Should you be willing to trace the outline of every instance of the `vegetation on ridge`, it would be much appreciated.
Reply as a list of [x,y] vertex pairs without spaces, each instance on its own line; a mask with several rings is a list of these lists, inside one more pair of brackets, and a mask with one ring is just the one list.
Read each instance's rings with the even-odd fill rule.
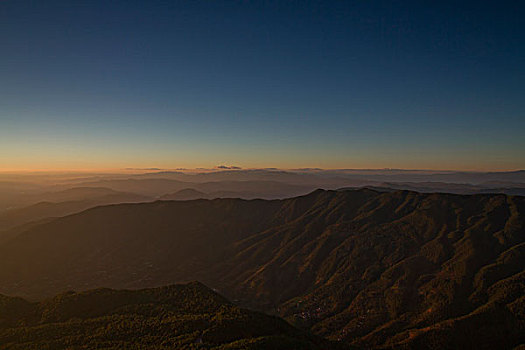
[[39,303],[31,303],[19,298],[0,297],[0,349],[118,349],[259,349],[263,348],[282,349],[319,349],[323,346],[333,347],[326,342],[296,329],[279,318],[239,308],[198,282],[183,285],[173,285],[165,287],[133,291],[125,290],[98,289],[80,293],[68,292]]

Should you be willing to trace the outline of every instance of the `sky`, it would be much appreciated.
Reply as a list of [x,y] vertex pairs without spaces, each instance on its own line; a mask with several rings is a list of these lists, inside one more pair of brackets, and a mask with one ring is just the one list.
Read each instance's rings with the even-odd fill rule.
[[398,168],[415,169],[509,170],[525,169],[525,1],[111,1],[52,1],[0,0],[0,170],[103,169],[133,167],[211,167],[222,164],[244,167]]

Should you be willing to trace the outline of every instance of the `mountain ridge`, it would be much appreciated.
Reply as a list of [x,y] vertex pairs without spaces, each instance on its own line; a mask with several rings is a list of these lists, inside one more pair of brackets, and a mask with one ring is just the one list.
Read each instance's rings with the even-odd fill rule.
[[198,281],[155,288],[135,290],[119,290],[103,288],[81,292],[66,292],[39,303],[31,303],[19,298],[11,298],[0,295],[0,349],[70,349],[91,348],[120,349],[124,348],[157,349],[203,349],[257,349],[270,347],[277,349],[321,349],[327,347],[343,348],[297,329],[276,317],[240,308]]

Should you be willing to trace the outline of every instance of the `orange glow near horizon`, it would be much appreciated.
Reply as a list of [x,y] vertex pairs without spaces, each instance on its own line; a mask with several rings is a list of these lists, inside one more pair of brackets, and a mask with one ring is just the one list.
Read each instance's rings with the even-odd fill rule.
[[284,168],[271,166],[249,167],[238,166],[239,169],[223,169],[216,166],[204,167],[175,167],[171,168],[151,167],[142,168],[138,167],[114,168],[70,168],[64,167],[54,168],[50,167],[42,168],[0,168],[0,174],[95,174],[132,174],[153,173],[167,171],[190,173],[198,173],[233,170],[245,170],[274,169],[287,171],[291,170],[306,169],[335,170],[341,170],[343,169],[361,171],[374,170],[396,170],[419,171],[455,171],[478,172],[509,172],[523,170],[519,168],[499,168],[495,169],[479,168],[444,168],[414,167],[398,167],[392,168],[386,167],[359,167],[355,166],[323,168],[316,166],[308,166],[288,167]]

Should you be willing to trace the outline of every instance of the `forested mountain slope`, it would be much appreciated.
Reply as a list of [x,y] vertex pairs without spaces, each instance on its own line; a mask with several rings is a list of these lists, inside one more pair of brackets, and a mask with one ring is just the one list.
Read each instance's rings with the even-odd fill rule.
[[282,349],[319,349],[336,346],[296,329],[277,317],[238,308],[219,295],[198,282],[184,285],[172,285],[165,287],[132,291],[126,290],[98,289],[80,293],[68,292],[39,303],[31,303],[19,298],[0,297],[0,349],[113,349],[259,349],[263,348]]

